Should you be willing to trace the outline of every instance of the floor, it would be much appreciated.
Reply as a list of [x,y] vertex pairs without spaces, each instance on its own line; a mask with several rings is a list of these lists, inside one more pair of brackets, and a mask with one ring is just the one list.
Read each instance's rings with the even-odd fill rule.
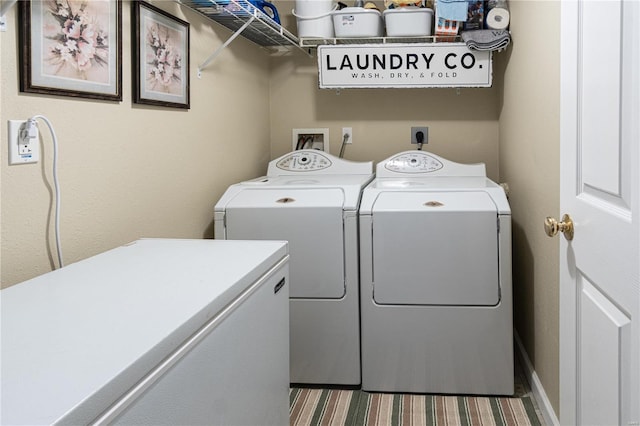
[[292,387],[290,391],[290,426],[301,426],[330,425],[337,426],[396,426],[491,425],[544,425],[544,421],[519,362],[516,361],[514,374],[515,392],[512,397],[483,397],[440,395],[395,394],[370,393],[351,389],[307,387]]
[[537,404],[532,392],[524,371],[521,366],[520,361],[518,355],[515,358],[515,372],[514,376],[515,386],[515,396],[522,398],[523,397],[529,397],[533,404],[536,414],[541,426],[545,426],[544,418]]

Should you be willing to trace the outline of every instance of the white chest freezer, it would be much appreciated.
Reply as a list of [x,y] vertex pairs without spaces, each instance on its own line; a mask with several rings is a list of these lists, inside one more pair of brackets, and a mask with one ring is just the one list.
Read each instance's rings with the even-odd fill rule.
[[263,241],[259,242],[146,239],[101,254],[1,291],[2,321],[2,398],[0,419],[2,424],[172,424],[277,425],[288,424],[289,351],[288,343],[288,248],[285,242]]

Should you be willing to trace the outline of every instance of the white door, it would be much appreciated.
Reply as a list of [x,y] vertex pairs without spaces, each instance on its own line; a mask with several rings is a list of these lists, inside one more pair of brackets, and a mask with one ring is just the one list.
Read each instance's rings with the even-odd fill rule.
[[640,156],[638,146],[640,142],[640,3],[636,0],[569,0],[561,3],[561,211],[573,219],[575,235],[571,242],[561,236],[560,259],[560,420],[563,425],[638,425],[640,421],[640,349],[640,252],[640,206]]

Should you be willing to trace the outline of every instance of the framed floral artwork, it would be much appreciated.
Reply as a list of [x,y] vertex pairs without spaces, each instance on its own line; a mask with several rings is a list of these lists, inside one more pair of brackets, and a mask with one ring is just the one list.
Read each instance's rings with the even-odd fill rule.
[[133,64],[133,103],[189,109],[190,105],[189,64],[189,23],[185,22],[150,4],[137,0],[132,3],[132,42]]
[[121,28],[122,6],[121,0],[28,0],[20,2],[20,55],[21,59],[20,72],[20,90],[24,92],[118,101],[122,100],[122,66],[121,62],[122,52]]

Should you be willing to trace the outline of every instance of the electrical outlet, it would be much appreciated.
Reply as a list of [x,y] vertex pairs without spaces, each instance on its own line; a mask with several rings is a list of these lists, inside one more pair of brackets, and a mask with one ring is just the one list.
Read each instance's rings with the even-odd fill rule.
[[[345,144],[352,144],[353,142],[353,135],[352,128],[350,127],[343,127],[342,130],[342,140],[343,140]],[[346,139],[345,141],[345,136],[349,136]]]
[[420,138],[419,139],[420,132],[422,132],[422,136],[423,138],[422,143],[427,145],[428,141],[428,127],[411,127],[411,144],[416,144],[418,143]]
[[40,145],[38,128],[35,129],[35,138],[29,138],[23,139],[21,136],[21,130],[26,120],[8,120],[8,127],[9,164],[12,165],[18,164],[37,163],[39,160]]
[[314,149],[329,152],[329,128],[318,128],[312,129],[306,128],[308,129],[292,129],[292,150],[303,149]]

